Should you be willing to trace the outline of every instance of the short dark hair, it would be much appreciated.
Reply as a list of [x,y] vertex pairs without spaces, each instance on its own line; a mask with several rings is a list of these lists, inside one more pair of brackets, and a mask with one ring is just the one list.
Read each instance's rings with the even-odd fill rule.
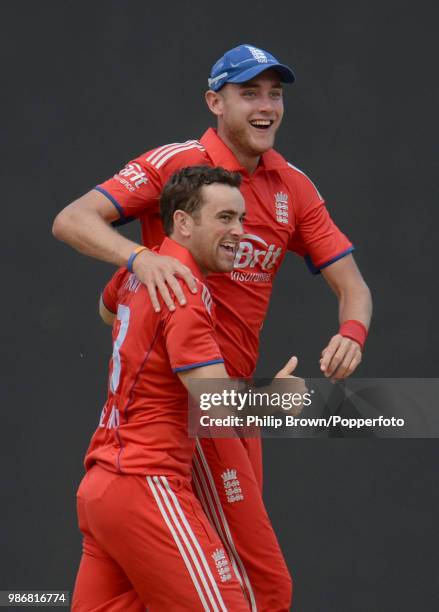
[[175,210],[181,210],[191,214],[196,213],[202,205],[201,188],[205,185],[217,183],[223,184],[238,188],[241,183],[241,175],[236,172],[230,172],[221,167],[197,166],[193,166],[184,168],[173,174],[166,184],[163,190],[160,201],[160,214],[165,233],[168,237],[172,232],[174,228],[174,223],[173,218]]

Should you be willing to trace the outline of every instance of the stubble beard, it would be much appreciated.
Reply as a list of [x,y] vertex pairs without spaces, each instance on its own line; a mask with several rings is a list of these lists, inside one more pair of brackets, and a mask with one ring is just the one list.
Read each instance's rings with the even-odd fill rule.
[[272,147],[274,143],[274,137],[270,146],[266,147],[258,146],[254,140],[250,131],[253,128],[247,128],[247,126],[233,130],[227,130],[226,135],[234,150],[239,154],[248,158],[255,158],[260,156]]

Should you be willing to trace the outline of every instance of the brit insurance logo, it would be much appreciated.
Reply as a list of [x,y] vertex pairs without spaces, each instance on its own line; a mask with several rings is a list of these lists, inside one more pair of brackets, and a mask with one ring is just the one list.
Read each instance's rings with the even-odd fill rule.
[[281,191],[275,194],[275,208],[276,218],[278,222],[284,224],[288,224],[289,216],[288,195]]
[[134,162],[128,164],[115,176],[128,190],[133,192],[137,189],[142,185],[149,183],[145,173],[140,165],[140,164]]
[[243,234],[241,238],[239,247],[235,257],[234,266],[235,269],[253,268],[258,264],[262,270],[269,270],[273,268],[282,253],[282,247],[278,247],[274,244],[269,244],[262,238],[254,234]]

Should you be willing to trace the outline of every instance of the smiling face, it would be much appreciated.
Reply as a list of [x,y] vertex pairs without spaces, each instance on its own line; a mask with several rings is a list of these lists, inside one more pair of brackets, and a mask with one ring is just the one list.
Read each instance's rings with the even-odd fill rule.
[[232,150],[243,165],[248,166],[250,160],[256,160],[256,166],[260,155],[273,147],[276,133],[282,120],[284,110],[281,85],[278,73],[272,68],[261,73],[251,80],[241,84],[228,83],[219,92],[207,91],[206,99],[210,109],[218,118],[218,135]]
[[244,200],[238,188],[218,183],[204,185],[201,189],[202,203],[199,209],[191,215],[179,210],[175,212],[174,225],[176,231],[184,236],[184,240],[177,240],[188,248],[203,273],[212,272],[230,272],[233,268],[235,257],[243,231],[242,223],[245,215],[245,207]]

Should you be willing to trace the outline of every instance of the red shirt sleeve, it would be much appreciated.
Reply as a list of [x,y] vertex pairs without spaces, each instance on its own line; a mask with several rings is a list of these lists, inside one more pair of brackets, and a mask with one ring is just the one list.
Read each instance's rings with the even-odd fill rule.
[[177,305],[176,310],[168,315],[164,322],[163,331],[170,363],[173,371],[177,372],[224,362],[216,338],[214,324],[213,301],[207,288],[203,284],[196,295],[186,292],[187,303],[184,307]]
[[157,208],[161,192],[163,187],[161,178],[157,170],[146,161],[147,153],[146,153],[131,161],[127,165],[111,178],[98,185],[95,189],[104,194],[114,205],[117,209],[122,220],[131,217],[136,217],[143,213],[150,208]]
[[102,300],[106,308],[112,313],[116,314],[117,310],[118,301],[118,293],[121,286],[126,277],[129,273],[126,268],[119,268],[107,284],[104,289],[102,293]]
[[98,185],[96,189],[105,195],[112,202],[119,212],[122,222],[128,218],[144,216],[150,212],[157,213],[159,208],[159,202],[162,189],[171,175],[177,170],[187,166],[209,163],[204,148],[196,141],[188,141],[184,143],[175,143],[162,146],[145,153],[130,162],[110,179]]
[[292,167],[290,171],[295,173],[292,190],[295,195],[296,219],[296,229],[288,245],[288,249],[295,252],[304,257],[311,271],[316,274],[323,268],[352,252],[354,247],[347,237],[341,232],[330,217],[322,197],[310,179],[300,171]]

